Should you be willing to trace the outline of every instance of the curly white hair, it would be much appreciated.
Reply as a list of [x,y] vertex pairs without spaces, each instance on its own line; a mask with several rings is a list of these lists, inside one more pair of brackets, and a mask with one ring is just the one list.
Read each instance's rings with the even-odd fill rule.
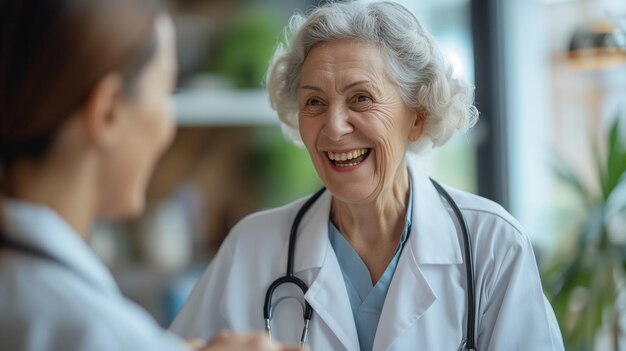
[[294,14],[285,30],[285,39],[276,50],[266,76],[271,105],[277,112],[282,124],[285,135],[297,144],[302,144],[298,129],[298,88],[302,66],[311,48],[320,43],[346,39],[359,40],[379,45],[385,57],[389,76],[394,80],[405,103],[412,108],[420,108],[425,111],[424,134],[409,146],[409,150],[417,153],[428,148],[440,146],[447,142],[456,131],[464,132],[475,124],[479,113],[474,105],[474,87],[463,80],[454,76],[452,68],[431,36],[412,13],[400,4],[388,1],[366,2],[360,0],[344,3],[332,2],[317,8],[307,17],[300,14]]

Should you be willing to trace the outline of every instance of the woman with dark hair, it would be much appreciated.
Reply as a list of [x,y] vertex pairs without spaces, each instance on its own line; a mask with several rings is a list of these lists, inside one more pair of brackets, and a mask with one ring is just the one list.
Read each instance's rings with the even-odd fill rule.
[[198,342],[185,343],[177,337],[162,330],[146,312],[122,296],[110,273],[84,241],[95,218],[124,219],[138,215],[143,211],[146,186],[156,160],[173,138],[174,128],[167,99],[174,85],[176,70],[173,28],[170,18],[149,0],[9,0],[0,2],[0,207],[0,349],[5,350],[200,350],[281,350],[261,334],[234,335],[222,333],[208,345]]

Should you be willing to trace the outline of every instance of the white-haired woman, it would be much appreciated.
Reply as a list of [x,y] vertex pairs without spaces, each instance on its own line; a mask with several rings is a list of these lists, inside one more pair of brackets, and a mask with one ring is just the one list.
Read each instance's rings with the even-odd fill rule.
[[[286,47],[278,49],[268,73],[269,96],[288,134],[306,146],[317,172],[327,190],[280,208],[255,214],[241,221],[231,232],[171,328],[185,337],[209,337],[221,329],[270,329],[273,338],[292,342],[304,337],[312,350],[457,350],[463,343],[468,349],[491,350],[563,350],[562,339],[552,310],[544,297],[531,244],[518,223],[499,205],[468,193],[440,187],[407,163],[405,155],[443,144],[457,131],[466,131],[477,119],[472,87],[455,77],[433,40],[409,11],[393,2],[330,3],[313,11],[307,18],[295,14],[290,23],[290,41]],[[303,333],[303,307],[312,308],[312,317]]]

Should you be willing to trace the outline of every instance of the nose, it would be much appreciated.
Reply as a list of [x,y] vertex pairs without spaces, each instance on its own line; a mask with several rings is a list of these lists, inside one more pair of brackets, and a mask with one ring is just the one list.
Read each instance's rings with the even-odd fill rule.
[[330,139],[333,141],[338,141],[342,139],[342,137],[353,132],[354,128],[350,122],[348,110],[344,107],[340,106],[331,106],[326,113],[325,120],[325,124],[322,132]]

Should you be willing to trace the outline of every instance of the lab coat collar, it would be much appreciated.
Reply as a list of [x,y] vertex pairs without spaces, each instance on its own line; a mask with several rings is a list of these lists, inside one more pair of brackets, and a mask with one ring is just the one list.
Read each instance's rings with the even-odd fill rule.
[[[327,189],[312,206],[302,219],[299,227],[296,241],[294,269],[295,273],[310,269],[322,267],[325,258],[329,247],[331,245],[328,236],[328,223],[330,212],[332,196]],[[288,242],[285,242],[282,250],[280,268],[282,274],[286,273],[286,268],[288,256]],[[301,201],[297,206],[296,211],[300,209],[304,201]]]
[[428,176],[421,174],[407,161],[413,184],[413,221],[407,246],[401,257],[393,277],[381,315],[380,321],[391,321],[387,323],[379,323],[373,346],[374,350],[387,350],[397,338],[401,335],[427,311],[437,299],[437,295],[422,270],[422,265],[460,264],[463,262],[458,234],[451,216],[447,209],[445,201],[439,194],[432,184]]
[[[411,232],[395,273],[387,296],[397,303],[385,303],[381,316],[381,321],[395,321],[391,323],[380,323],[374,343],[374,349],[386,350],[394,341],[399,336],[427,311],[437,298],[437,296],[419,266],[429,264],[459,264],[464,263],[456,227],[445,202],[431,183],[429,177],[419,172],[408,159],[407,163],[413,186],[413,208]],[[295,253],[294,273],[298,273],[308,269],[321,268],[316,278],[310,284],[306,297],[314,309],[326,323],[348,350],[358,349],[356,330],[340,267],[332,249],[328,235],[328,225],[332,196],[327,190],[313,205],[303,219],[300,225]],[[288,254],[288,242],[283,247],[280,269],[284,275]],[[344,309],[344,311],[330,313],[328,308],[331,304],[334,309]],[[299,209],[303,201],[295,206]]]
[[[450,213],[447,209],[448,205],[432,184],[429,177],[417,170],[409,158],[407,163],[413,186],[413,210],[411,232],[409,236],[408,245],[414,256],[416,264],[463,264],[463,258],[457,229]],[[321,267],[330,244],[328,237],[328,225],[332,196],[327,190],[313,205],[301,221],[296,243],[294,269],[296,273],[309,269]],[[288,253],[288,242],[285,242],[282,252],[280,265],[281,273],[285,273]],[[302,202],[296,206],[298,210]]]
[[386,300],[380,317],[380,321],[387,321],[378,325],[373,346],[373,350],[388,350],[389,348],[399,336],[405,333],[432,305],[436,301],[437,297],[434,291],[420,268],[416,263],[414,252],[409,248],[401,256],[388,291]]
[[325,257],[325,261],[316,277],[310,285],[305,297],[313,309],[336,336],[344,346],[346,350],[359,350],[359,345],[358,336],[353,314],[349,298],[338,260],[333,250],[332,246],[329,241],[325,250],[328,254]]
[[[9,239],[45,253],[54,258],[55,262],[44,262],[53,265],[57,264],[86,280],[100,291],[106,291],[119,294],[119,289],[110,272],[87,244],[69,225],[63,218],[50,208],[45,206],[16,199],[4,198],[2,202],[4,233]],[[47,258],[35,257],[35,259],[50,260]]]
[[[333,332],[344,346],[346,350],[359,350],[358,337],[349,299],[338,260],[334,253],[328,234],[328,224],[332,195],[326,190],[304,216],[301,222],[296,243],[294,269],[295,273],[310,269],[319,268],[319,271],[312,280],[307,282],[309,286],[305,298],[323,321]],[[288,244],[285,243],[280,265],[281,273],[285,274],[288,252]],[[302,207],[302,200],[297,206],[296,211]]]
[[453,217],[455,216],[446,210],[449,207],[445,199],[441,197],[431,182],[429,177],[420,172],[407,160],[409,171],[412,177],[414,186],[413,207],[413,220],[408,245],[413,253],[417,264],[463,264],[461,245]]

